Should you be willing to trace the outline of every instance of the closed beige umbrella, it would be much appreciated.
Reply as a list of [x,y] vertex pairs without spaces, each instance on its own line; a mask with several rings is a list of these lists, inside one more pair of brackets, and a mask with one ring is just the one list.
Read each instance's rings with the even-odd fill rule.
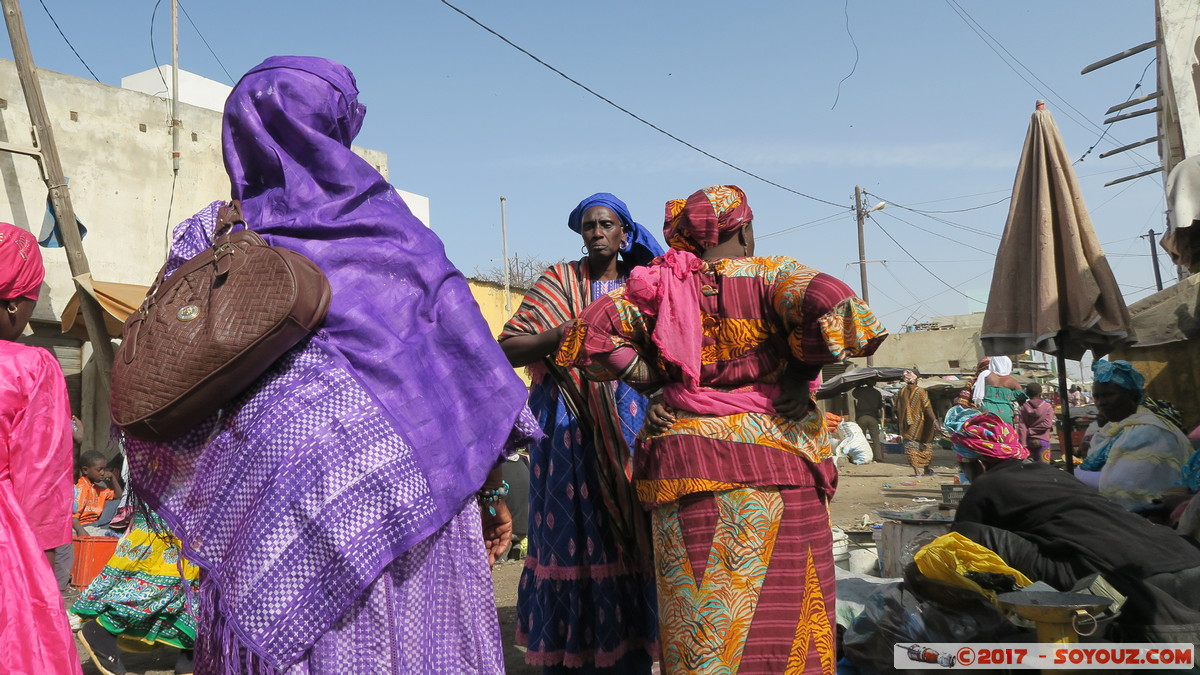
[[[985,355],[1014,355],[1033,349],[1057,355],[1061,391],[1066,391],[1064,359],[1079,360],[1088,349],[1097,357],[1133,341],[1129,313],[1095,233],[1055,120],[1040,100],[1031,119],[1014,184],[1008,218],[999,249],[981,335]],[[1069,434],[1065,434],[1068,468],[1073,468]],[[1064,420],[1069,413],[1064,399]]]

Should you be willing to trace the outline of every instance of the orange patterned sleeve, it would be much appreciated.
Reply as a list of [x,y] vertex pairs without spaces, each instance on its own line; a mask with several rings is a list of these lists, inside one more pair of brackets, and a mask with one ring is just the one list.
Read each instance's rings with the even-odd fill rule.
[[648,319],[635,305],[624,298],[621,289],[593,301],[583,312],[565,338],[556,356],[557,365],[580,367],[588,379],[600,381],[620,379],[640,390],[653,389],[662,379],[649,356],[654,350],[649,336]]
[[865,302],[855,296],[851,288],[834,277],[799,265],[796,270],[779,276],[776,281],[773,295],[776,309],[789,332],[788,343],[794,356],[805,363],[823,365],[837,362],[846,358],[867,356],[873,353],[887,336],[887,331]]

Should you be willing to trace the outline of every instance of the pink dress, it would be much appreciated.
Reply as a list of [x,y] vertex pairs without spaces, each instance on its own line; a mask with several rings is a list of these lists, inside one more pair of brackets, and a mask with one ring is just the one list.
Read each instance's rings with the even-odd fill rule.
[[58,585],[43,551],[71,542],[70,514],[73,502],[71,416],[62,370],[47,350],[0,340],[0,662],[6,675],[79,675],[81,669]]

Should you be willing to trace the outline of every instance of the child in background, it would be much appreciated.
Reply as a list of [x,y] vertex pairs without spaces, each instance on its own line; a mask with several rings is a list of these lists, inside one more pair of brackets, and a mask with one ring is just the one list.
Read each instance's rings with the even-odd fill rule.
[[74,531],[77,536],[103,536],[111,534],[107,526],[113,515],[117,501],[123,496],[123,490],[103,455],[95,451],[87,451],[80,456],[80,468],[81,476],[75,485],[75,508],[72,520]]
[[1028,399],[1020,405],[1016,418],[1020,441],[1030,452],[1030,460],[1041,462],[1050,463],[1052,459],[1051,450],[1051,434],[1055,422],[1054,405],[1042,398],[1042,386],[1036,382],[1025,385],[1025,389]]

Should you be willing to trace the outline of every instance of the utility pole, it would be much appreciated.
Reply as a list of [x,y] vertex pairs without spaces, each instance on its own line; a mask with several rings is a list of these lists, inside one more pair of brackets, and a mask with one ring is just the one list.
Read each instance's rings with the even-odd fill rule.
[[34,133],[40,163],[62,239],[71,273],[75,281],[85,325],[92,344],[99,382],[106,398],[109,385],[113,350],[105,326],[102,309],[95,297],[84,288],[83,283],[90,284],[90,267],[85,253],[67,185],[31,52],[18,0],[0,0],[3,10],[15,61]]
[[506,201],[506,197],[500,196],[502,236],[503,266],[503,286],[506,317],[512,317],[512,311],[510,293],[510,265],[507,250],[506,221],[505,207]]
[[178,0],[171,1],[172,42],[171,119],[172,141],[172,160],[173,172],[177,175],[180,169],[181,156],[180,143],[181,122],[178,114],[179,100],[179,79],[178,74],[179,66],[178,15]]
[[[855,206],[858,240],[860,278],[861,286],[861,299],[869,306],[869,297],[867,273],[867,264],[865,246],[865,223],[868,212],[883,208],[883,203],[876,207],[869,210],[865,209],[863,201],[862,187],[855,185]],[[867,367],[874,366],[874,355],[867,357]]]
[[855,186],[855,206],[858,234],[859,265],[860,269],[861,291],[861,297],[863,301],[869,305],[869,299],[867,275],[865,244],[865,234],[864,229],[867,213],[864,207],[862,196],[862,190],[860,186]]
[[1150,251],[1153,267],[1157,291],[1162,291],[1163,287],[1155,241],[1157,234],[1152,227],[1146,235],[1141,236],[1149,239]]

